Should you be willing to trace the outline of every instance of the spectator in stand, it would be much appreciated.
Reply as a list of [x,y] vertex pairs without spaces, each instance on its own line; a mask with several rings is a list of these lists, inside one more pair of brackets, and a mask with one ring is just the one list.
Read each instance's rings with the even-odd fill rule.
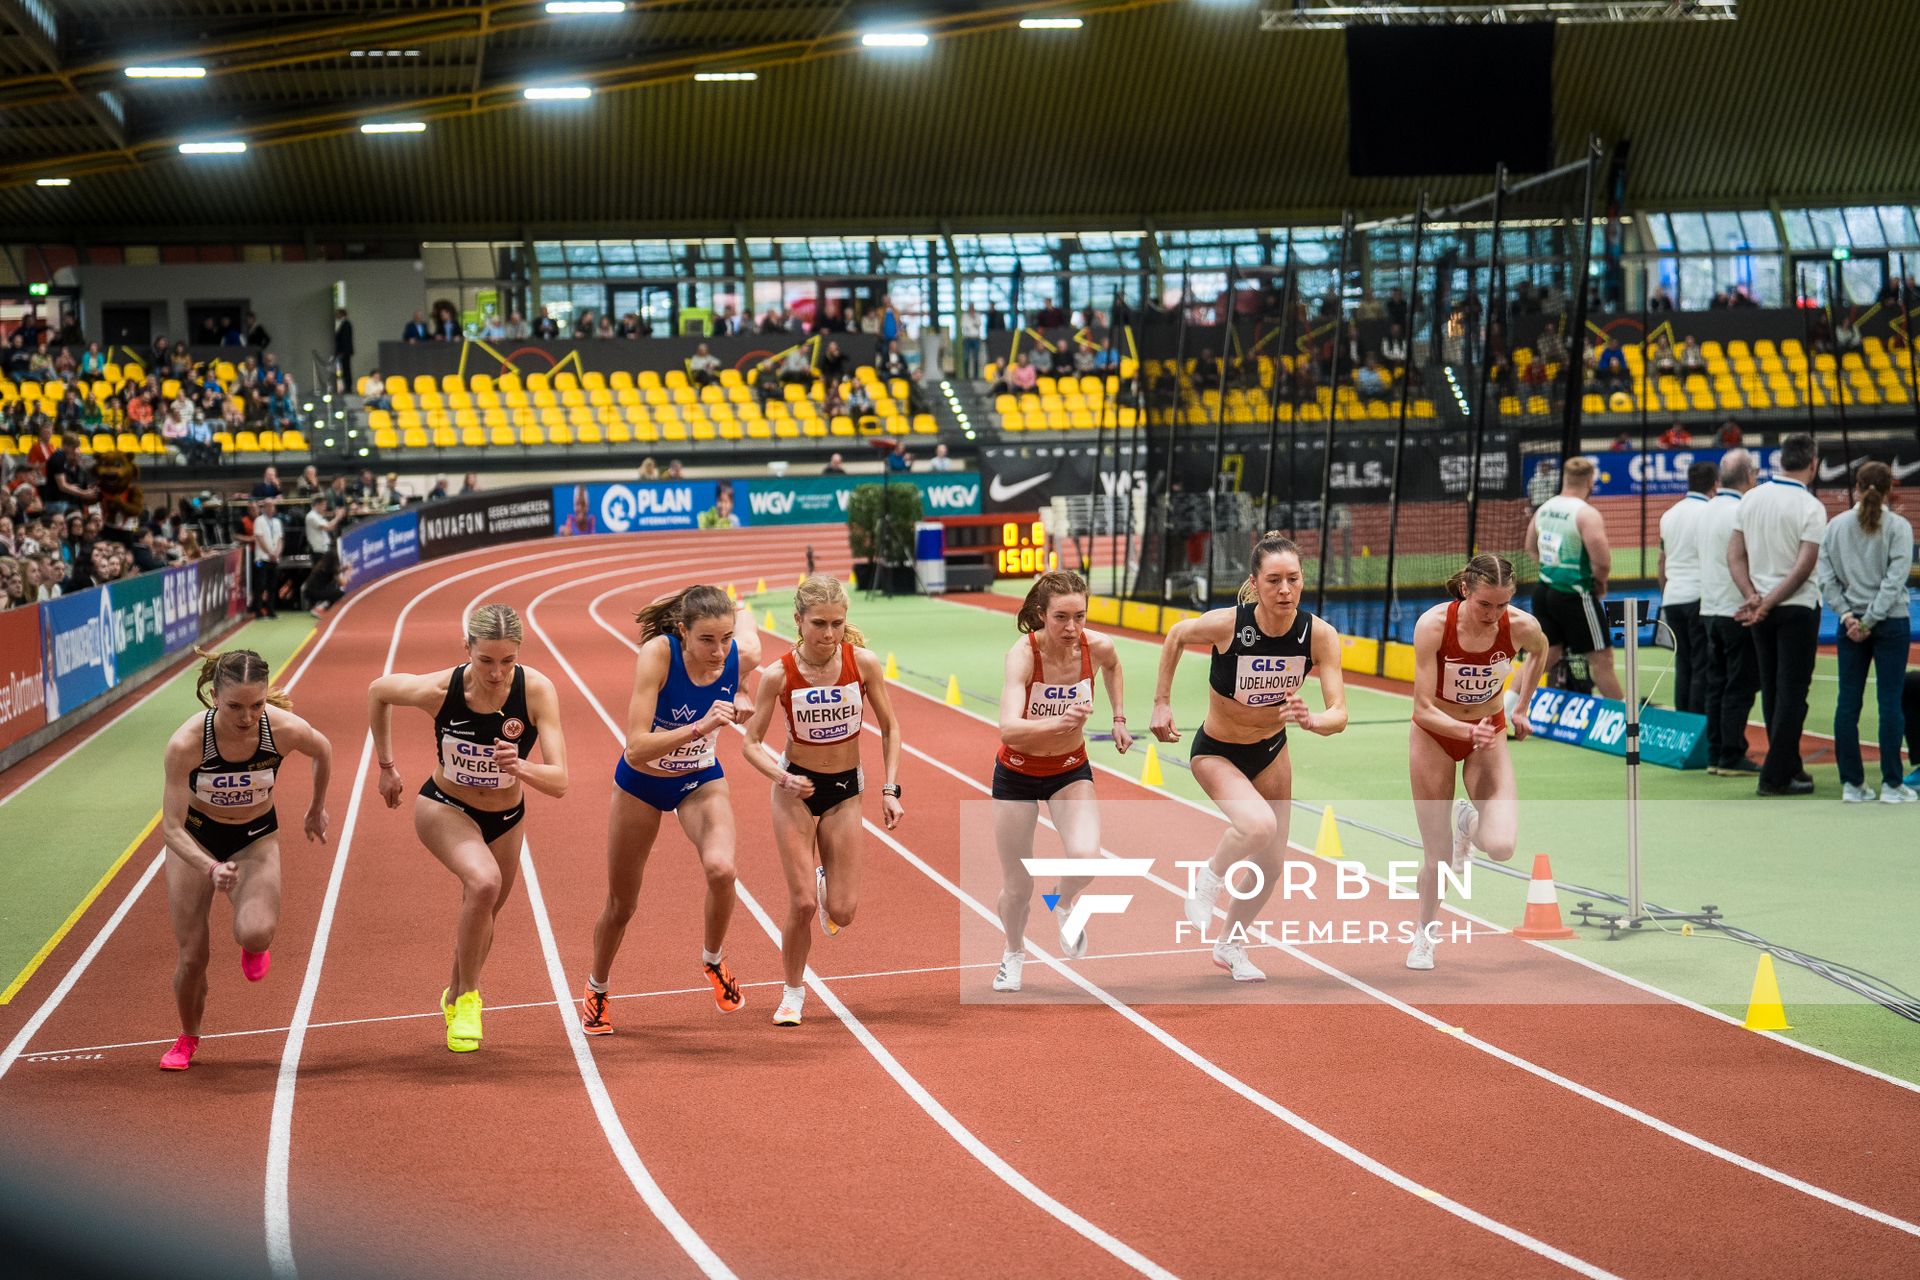
[[316,465],[308,464],[294,483],[294,495],[301,498],[311,499],[319,496],[325,492],[325,486],[319,479]]
[[650,335],[650,328],[638,312],[631,311],[621,316],[614,329],[614,336],[626,340],[635,340]]
[[829,384],[837,383],[848,375],[849,362],[837,341],[829,341],[820,363],[821,373]]
[[342,308],[337,310],[334,334],[334,365],[336,380],[336,391],[343,393],[353,390],[352,360],[355,353],[353,327],[347,311]]
[[891,345],[898,343],[905,335],[904,326],[889,294],[882,296],[879,309],[877,334],[882,344]]
[[1663,449],[1675,450],[1691,448],[1693,443],[1691,432],[1681,423],[1675,421],[1658,437],[1658,444]]
[[866,384],[854,379],[846,379],[851,388],[846,400],[846,413],[853,417],[857,423],[864,418],[872,417],[876,411],[875,401]]
[[1636,447],[1633,439],[1623,427],[1610,445],[1610,452],[1632,452]]
[[981,375],[984,347],[984,321],[976,309],[969,305],[962,315],[960,324],[962,351],[962,377],[976,381]]
[[1645,354],[1648,365],[1656,376],[1671,376],[1677,374],[1679,366],[1670,343],[1664,336],[1656,336]]
[[[1055,372],[1053,354],[1051,349],[1043,343],[1035,343],[1027,353],[1027,359],[1038,376],[1053,376]],[[1206,359],[1206,353],[1203,352],[1202,360]]]
[[423,500],[429,503],[451,499],[448,476],[438,475],[434,484]]
[[1690,379],[1696,376],[1707,376],[1708,366],[1698,340],[1692,335],[1688,335],[1683,341],[1679,359],[1680,370],[1683,376]]
[[181,562],[190,563],[203,559],[207,553],[201,542],[201,536],[197,528],[190,525],[181,530],[179,544]]
[[827,463],[822,470],[822,475],[846,475],[842,454],[836,451],[832,453]]
[[575,321],[572,328],[572,337],[576,340],[585,340],[593,337],[595,326],[595,313],[592,309],[588,308],[582,310]]
[[1068,323],[1068,317],[1052,298],[1048,298],[1043,306],[1034,314],[1034,327],[1044,330],[1062,327]]
[[90,342],[80,358],[78,369],[79,375],[91,379],[104,375],[106,360],[99,342]]
[[1826,527],[1825,506],[1808,491],[1818,466],[1812,436],[1799,432],[1784,439],[1771,481],[1741,499],[1727,553],[1731,577],[1743,600],[1735,620],[1751,630],[1759,661],[1760,683],[1770,746],[1759,777],[1758,794],[1765,796],[1810,795],[1815,787],[1801,765],[1800,742],[1818,644],[1819,588],[1813,577]]
[[1666,311],[1671,312],[1674,308],[1673,300],[1664,286],[1657,286],[1649,297],[1647,305],[1649,311]]
[[660,477],[660,470],[656,461],[652,456],[646,456],[638,467],[637,479],[642,482],[650,482],[657,481]]
[[1357,394],[1364,401],[1383,400],[1389,395],[1389,384],[1378,356],[1368,355],[1364,365],[1354,372],[1354,383]]
[[778,308],[770,308],[761,318],[759,322],[759,332],[763,334],[777,334],[785,331],[785,320]]
[[696,353],[687,361],[691,380],[697,386],[717,385],[721,366],[720,359],[712,354],[707,343],[703,342],[697,345]]
[[416,310],[412,318],[403,329],[402,341],[410,344],[428,341],[431,335],[426,323],[423,311]]
[[738,314],[735,306],[727,305],[716,323],[715,333],[720,336],[737,336],[743,332],[744,323]]
[[875,365],[882,379],[905,378],[908,372],[905,359],[893,342],[883,341],[876,355]]
[[928,464],[930,471],[938,473],[946,473],[956,470],[956,463],[949,455],[948,446],[944,443],[937,443],[934,453]]
[[1716,436],[1716,443],[1723,448],[1739,447],[1743,442],[1743,432],[1737,423],[1730,420],[1722,425]]
[[1863,340],[1852,315],[1841,317],[1834,330],[1834,345],[1837,352],[1843,354],[1862,350]]
[[247,346],[256,349],[263,349],[270,345],[271,335],[259,321],[255,313],[248,311],[245,316],[245,337]]
[[480,492],[481,488],[477,473],[468,472],[464,479],[461,494],[464,496]]
[[1839,617],[1840,629],[1836,638],[1839,682],[1834,722],[1835,757],[1843,784],[1842,801],[1855,803],[1873,800],[1876,794],[1866,783],[1859,741],[1859,720],[1870,665],[1875,670],[1882,786],[1878,798],[1885,804],[1920,801],[1920,794],[1901,780],[1900,753],[1903,731],[1902,686],[1912,637],[1908,581],[1913,562],[1914,538],[1912,525],[1889,507],[1894,484],[1892,469],[1884,462],[1869,461],[1857,469],[1854,485],[1855,505],[1832,519],[1825,531],[1817,563],[1817,579],[1825,605]]
[[1688,493],[1661,515],[1659,525],[1661,546],[1658,573],[1661,609],[1674,643],[1674,694],[1676,710],[1705,715],[1707,686],[1707,625],[1701,614],[1701,524],[1718,486],[1719,468],[1709,461],[1692,462],[1687,473]]
[[754,384],[755,395],[763,412],[769,404],[781,400],[784,394],[782,380],[774,361],[766,360],[758,366]]
[[209,315],[203,318],[200,332],[198,336],[199,344],[204,347],[220,346],[223,334],[223,325],[215,316]]
[[261,480],[254,485],[250,495],[255,499],[274,499],[282,496],[283,491],[280,485],[276,467],[271,465],[264,468]]
[[503,338],[514,340],[525,340],[531,336],[531,329],[524,316],[517,311],[509,311],[504,326]]
[[278,616],[278,597],[280,562],[284,552],[284,531],[282,523],[276,513],[276,502],[271,496],[259,504],[259,514],[253,525],[254,574],[256,587],[254,610],[256,617],[274,618]]
[[1035,392],[1037,385],[1038,373],[1024,352],[1016,356],[1013,364],[1006,374],[1005,391],[1016,396]]
[[799,345],[791,349],[787,354],[781,366],[781,379],[784,384],[810,384],[814,377],[814,370],[804,345]]
[[677,482],[685,479],[683,464],[681,460],[676,458],[669,461],[665,474],[664,479],[668,481]]
[[546,307],[539,308],[531,327],[531,337],[544,341],[558,340],[560,331],[559,323],[550,316]]
[[1632,381],[1624,351],[1616,339],[1608,338],[1599,353],[1593,370],[1596,381],[1611,391],[1627,390],[1631,387]]
[[51,455],[47,464],[42,494],[45,510],[50,514],[61,514],[74,507],[85,507],[98,501],[100,491],[86,482],[86,473],[82,463],[78,435],[69,434],[64,437],[63,446]]
[[369,393],[364,400],[364,408],[392,411],[392,400],[386,389],[385,382],[380,370],[375,367],[366,378]]
[[594,336],[599,339],[612,339],[617,336],[613,320],[610,316],[602,314],[599,318],[595,327]]
[[482,329],[481,338],[489,342],[504,341],[508,335],[507,323],[504,318],[495,313],[490,313]]
[[464,336],[460,318],[450,303],[442,302],[435,306],[433,331],[432,336],[436,341],[455,342],[462,341]]

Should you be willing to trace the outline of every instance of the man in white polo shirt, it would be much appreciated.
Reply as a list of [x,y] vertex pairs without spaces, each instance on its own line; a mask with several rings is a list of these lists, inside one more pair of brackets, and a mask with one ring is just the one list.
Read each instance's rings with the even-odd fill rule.
[[1704,714],[1707,677],[1706,626],[1701,616],[1700,525],[1717,485],[1719,470],[1714,462],[1696,460],[1687,471],[1688,493],[1660,517],[1661,554],[1659,567],[1662,613],[1674,642],[1674,698],[1677,711]]
[[1719,489],[1698,520],[1699,564],[1701,587],[1700,614],[1707,633],[1705,713],[1708,721],[1709,774],[1716,776],[1744,776],[1757,774],[1760,768],[1747,756],[1747,719],[1759,687],[1758,662],[1751,631],[1735,618],[1743,602],[1727,564],[1727,551],[1741,499],[1756,485],[1756,466],[1751,452],[1737,446],[1723,453],[1719,466]]
[[1756,790],[1761,796],[1804,795],[1814,792],[1813,780],[1805,773],[1799,749],[1818,643],[1819,595],[1813,576],[1827,521],[1825,506],[1808,490],[1818,463],[1813,437],[1798,432],[1784,439],[1772,478],[1741,500],[1728,549],[1729,571],[1744,600],[1735,618],[1751,629],[1759,659],[1762,701],[1770,741]]

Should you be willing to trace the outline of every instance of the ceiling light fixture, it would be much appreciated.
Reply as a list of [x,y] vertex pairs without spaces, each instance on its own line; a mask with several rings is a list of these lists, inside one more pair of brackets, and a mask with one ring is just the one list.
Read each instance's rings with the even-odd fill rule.
[[127,78],[146,79],[198,79],[206,76],[206,67],[194,65],[157,65],[155,66],[130,66],[124,69]]
[[627,6],[623,0],[548,0],[544,7],[547,13],[557,15],[604,15],[624,12]]
[[1083,28],[1083,19],[1076,17],[1056,17],[1054,18],[1025,18],[1020,21],[1019,26],[1027,30],[1070,30]]
[[592,88],[585,86],[535,86],[524,89],[524,97],[531,101],[574,101],[588,99],[592,94]]
[[754,81],[758,79],[757,72],[706,72],[696,73],[694,79],[699,82],[727,82]]
[[929,43],[929,37],[926,33],[912,32],[869,32],[862,35],[861,39],[863,46],[871,48],[923,48]]
[[239,140],[225,140],[206,142],[186,142],[179,145],[179,152],[184,155],[218,155],[241,154],[247,151],[247,143]]
[[363,124],[360,128],[363,134],[372,135],[422,133],[426,131],[426,123],[417,121],[406,122],[384,122]]
[[40,187],[66,187],[71,185],[71,179],[64,177],[43,177],[36,179],[36,185]]

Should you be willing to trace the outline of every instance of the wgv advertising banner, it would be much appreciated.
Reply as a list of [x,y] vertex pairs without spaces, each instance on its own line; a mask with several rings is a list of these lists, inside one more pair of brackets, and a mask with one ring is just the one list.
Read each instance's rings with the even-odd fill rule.
[[[853,489],[861,485],[881,483],[877,477],[820,476],[785,479],[755,479],[739,483],[746,493],[742,502],[746,523],[752,526],[844,522]],[[889,484],[911,484],[920,492],[923,514],[930,518],[981,513],[981,491],[979,474],[954,472],[939,474],[913,474],[890,477]]]
[[164,573],[149,573],[109,584],[105,588],[110,601],[114,624],[115,670],[129,675],[164,658],[168,651],[164,621],[163,596]]
[[553,494],[553,533],[564,536],[682,530],[704,527],[735,527],[744,522],[733,503],[734,482],[694,481],[639,483],[597,483],[555,486]]
[[[1528,707],[1528,718],[1537,736],[1621,757],[1626,755],[1626,706],[1621,701],[1544,686],[1536,689]],[[1676,769],[1703,769],[1707,763],[1706,720],[1702,715],[1649,707],[1641,713],[1640,744],[1642,761]]]
[[353,569],[352,583],[357,587],[389,573],[418,563],[420,550],[418,511],[411,509],[353,526],[341,534],[339,540],[341,559]]

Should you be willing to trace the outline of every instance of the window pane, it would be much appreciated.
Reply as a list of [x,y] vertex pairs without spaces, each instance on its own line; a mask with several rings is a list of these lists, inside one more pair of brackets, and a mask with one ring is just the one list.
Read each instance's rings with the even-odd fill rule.
[[1770,214],[1763,211],[1747,211],[1740,215],[1743,228],[1750,246],[1757,249],[1777,249],[1779,245],[1778,233]]
[[1714,275],[1712,259],[1702,257],[1688,257],[1679,259],[1679,292],[1676,298],[1676,308],[1691,310],[1701,310],[1706,308],[1717,290]]
[[1782,217],[1787,233],[1789,244],[1792,248],[1801,249],[1818,247],[1807,210],[1802,209],[1782,210]]
[[1848,243],[1844,220],[1841,211],[1837,209],[1811,209],[1807,211],[1812,224],[1815,242],[1818,247],[1829,248]]
[[1891,246],[1909,246],[1920,245],[1920,232],[1916,228],[1913,209],[1903,206],[1881,206],[1878,211],[1887,243]]
[[1876,212],[1872,207],[1850,207],[1843,211],[1845,222],[1853,248],[1883,248],[1885,241]]
[[1756,300],[1763,306],[1780,307],[1788,303],[1782,283],[1782,268],[1780,259],[1774,255],[1754,255],[1749,258],[1752,271],[1752,291]]
[[1715,247],[1723,249],[1748,247],[1748,243],[1739,216],[1733,212],[1705,214],[1709,233]]
[[1879,259],[1853,260],[1840,263],[1848,301],[1857,304],[1871,303],[1876,299],[1883,285],[1883,266]]
[[1653,246],[1660,249],[1670,249],[1674,247],[1673,234],[1668,216],[1662,212],[1649,215],[1648,224]]
[[1684,252],[1707,250],[1713,246],[1706,229],[1704,217],[1697,213],[1676,213],[1671,215],[1676,247]]

